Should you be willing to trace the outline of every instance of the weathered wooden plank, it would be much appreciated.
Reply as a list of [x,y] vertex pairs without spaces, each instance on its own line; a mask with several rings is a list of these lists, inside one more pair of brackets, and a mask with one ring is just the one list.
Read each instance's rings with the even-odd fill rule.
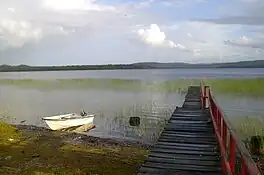
[[[163,138],[159,138],[158,141],[159,142],[163,142],[178,143],[187,143],[191,144],[194,143],[194,142],[193,140],[189,140],[179,139],[176,140],[175,138],[175,140]],[[200,144],[207,144],[202,140],[201,142],[198,138],[197,140],[195,140],[195,143]],[[217,141],[212,141],[214,142],[207,143],[213,145],[218,145]],[[175,149],[177,149],[176,147]]]
[[188,160],[182,159],[166,158],[167,159],[162,158],[152,157],[148,157],[147,160],[147,162],[163,163],[170,164],[177,164],[190,165],[205,166],[203,165],[210,166],[214,166],[212,167],[219,166],[217,167],[221,166],[221,163],[218,161],[206,160],[200,161],[202,160]]
[[180,143],[176,142],[178,143],[164,142],[159,142],[155,145],[167,145],[176,147],[181,146],[192,147],[207,148],[215,148],[216,146],[217,145],[206,144],[202,143],[204,144],[194,143]]
[[211,135],[201,134],[203,135],[199,134],[187,133],[175,132],[177,133],[169,132],[164,132],[163,131],[162,136],[173,136],[177,137],[192,138],[197,138],[195,139],[200,138],[206,138],[215,139],[215,137]]
[[149,157],[155,157],[166,158],[164,159],[169,158],[177,159],[192,160],[199,160],[201,161],[205,160],[220,161],[220,157],[219,156],[203,155],[192,155],[192,156],[184,154],[174,154],[158,153],[150,153]]
[[198,171],[213,172],[221,172],[221,167],[217,166],[213,167],[212,166],[200,165],[190,165],[178,164],[174,164],[160,163],[146,162],[143,166],[143,167],[147,167],[161,169],[179,170]]
[[185,97],[185,101],[181,108],[176,108],[160,136],[156,144],[151,151],[149,156],[139,170],[139,174],[178,174],[184,173],[192,175],[198,174],[209,175],[221,175],[221,167],[218,144],[216,140],[212,123],[207,121],[210,117],[209,111],[206,109],[202,109],[200,87],[194,87],[192,86],[188,88],[188,92]]
[[[209,148],[201,147],[195,147],[195,144],[192,145],[194,146],[177,146],[177,149],[180,150],[196,151],[206,151],[204,152],[218,151],[218,147],[214,146],[216,147],[207,147]],[[164,145],[159,144],[155,145],[155,148],[173,150],[175,149],[175,146],[168,145]]]

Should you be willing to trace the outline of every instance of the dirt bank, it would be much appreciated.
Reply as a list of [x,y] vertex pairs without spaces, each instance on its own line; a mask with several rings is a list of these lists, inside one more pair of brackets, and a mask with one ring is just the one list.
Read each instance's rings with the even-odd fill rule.
[[120,141],[109,139],[103,139],[79,134],[66,132],[49,131],[48,129],[22,125],[16,126],[0,123],[0,130],[1,134],[0,143],[0,174],[6,175],[11,174],[21,174],[34,175],[39,174],[43,175],[52,174],[70,174],[74,175],[91,174],[100,174],[115,175],[122,174],[131,175],[135,173],[138,167],[145,158],[148,153],[149,145],[146,145],[138,143]]

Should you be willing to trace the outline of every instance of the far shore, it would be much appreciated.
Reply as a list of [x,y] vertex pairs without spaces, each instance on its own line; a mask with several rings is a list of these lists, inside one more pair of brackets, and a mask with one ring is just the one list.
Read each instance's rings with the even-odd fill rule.
[[195,64],[180,62],[163,63],[159,62],[143,62],[128,64],[115,64],[93,65],[76,65],[54,66],[38,66],[20,65],[16,66],[10,65],[0,65],[0,72],[18,72],[27,71],[25,72],[34,71],[63,71],[86,70],[115,70],[144,69],[193,69],[220,68],[264,68],[264,60],[255,60],[253,61],[244,61],[234,62],[212,63],[199,63]]

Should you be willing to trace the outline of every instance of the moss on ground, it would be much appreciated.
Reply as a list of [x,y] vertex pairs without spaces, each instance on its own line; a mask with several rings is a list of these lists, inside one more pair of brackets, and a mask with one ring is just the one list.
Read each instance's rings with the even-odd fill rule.
[[1,145],[9,145],[13,144],[17,142],[21,139],[22,135],[14,126],[8,125],[2,122],[0,122],[0,134],[1,132],[0,141]]
[[[139,166],[145,158],[149,151],[138,145],[128,146],[124,146],[115,144],[106,146],[105,145],[88,142],[85,144],[78,144],[67,142],[63,136],[59,133],[50,131],[40,132],[30,131],[32,132],[25,132],[17,129],[13,126],[2,123],[0,125],[1,138],[0,143],[0,174],[14,174],[37,175],[70,174],[74,175],[91,174],[116,174],[114,175],[123,174],[134,174]],[[9,138],[14,138],[13,142],[8,141]]]

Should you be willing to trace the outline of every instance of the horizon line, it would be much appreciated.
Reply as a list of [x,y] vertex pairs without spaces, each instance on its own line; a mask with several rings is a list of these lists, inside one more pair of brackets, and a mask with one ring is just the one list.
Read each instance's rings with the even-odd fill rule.
[[250,60],[246,60],[242,61],[226,62],[204,63],[195,63],[177,62],[144,62],[126,63],[116,63],[112,64],[108,63],[104,64],[74,64],[56,65],[38,65],[20,64],[15,65],[7,64],[1,64],[0,66],[13,66],[13,67],[17,66],[21,66],[38,67],[56,67],[73,66],[96,66],[113,65],[126,65],[143,64],[179,64],[196,65],[205,65],[222,64],[238,63],[245,62],[249,62],[264,61],[264,60],[256,60],[248,61]]

